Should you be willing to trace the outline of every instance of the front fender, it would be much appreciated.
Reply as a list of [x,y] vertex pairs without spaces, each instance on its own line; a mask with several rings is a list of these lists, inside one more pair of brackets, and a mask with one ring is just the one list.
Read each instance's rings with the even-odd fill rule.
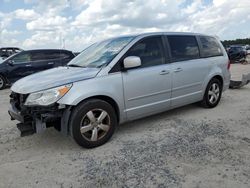
[[111,74],[106,76],[96,77],[92,79],[85,80],[73,83],[73,85],[69,92],[62,98],[58,101],[59,104],[63,104],[72,106],[76,106],[77,105],[84,100],[91,97],[100,96],[105,96],[111,98],[115,101],[119,108],[120,114],[120,119],[122,122],[126,115],[124,111],[124,104],[123,89],[122,78],[121,73],[114,73],[116,74]]

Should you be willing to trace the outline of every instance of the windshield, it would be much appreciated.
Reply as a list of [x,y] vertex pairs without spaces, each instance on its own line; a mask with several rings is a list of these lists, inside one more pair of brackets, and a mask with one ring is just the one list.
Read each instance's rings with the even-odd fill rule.
[[101,67],[110,63],[117,54],[135,37],[121,37],[119,38],[111,39],[100,42],[98,42],[92,45],[87,48],[80,54],[68,63],[68,66],[87,67],[91,67],[96,68]]

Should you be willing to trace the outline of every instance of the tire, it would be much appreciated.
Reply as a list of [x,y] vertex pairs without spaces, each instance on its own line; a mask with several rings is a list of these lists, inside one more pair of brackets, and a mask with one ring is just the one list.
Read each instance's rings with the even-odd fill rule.
[[70,124],[71,134],[76,142],[81,146],[87,148],[92,148],[97,147],[104,144],[110,139],[114,132],[117,125],[117,119],[115,111],[112,106],[108,103],[102,100],[96,99],[91,99],[82,103],[75,108],[72,113],[70,120]]
[[6,86],[6,79],[4,77],[0,75],[0,90],[4,89]]
[[221,81],[215,78],[212,78],[208,84],[202,101],[201,100],[201,105],[206,108],[213,108],[217,106],[220,101],[222,93],[222,85]]

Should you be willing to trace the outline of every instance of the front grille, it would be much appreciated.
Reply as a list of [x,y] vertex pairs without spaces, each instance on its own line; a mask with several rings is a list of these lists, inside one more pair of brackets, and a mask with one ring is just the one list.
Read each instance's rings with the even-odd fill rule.
[[10,96],[10,102],[14,104],[15,107],[19,110],[21,110],[24,105],[25,102],[28,96],[27,94],[21,94],[13,92],[12,92]]

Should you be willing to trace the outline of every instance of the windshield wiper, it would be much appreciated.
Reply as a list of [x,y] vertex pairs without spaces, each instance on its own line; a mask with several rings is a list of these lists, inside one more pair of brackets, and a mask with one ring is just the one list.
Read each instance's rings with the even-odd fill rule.
[[77,67],[86,68],[86,67],[75,64],[70,64],[66,66],[71,67]]

